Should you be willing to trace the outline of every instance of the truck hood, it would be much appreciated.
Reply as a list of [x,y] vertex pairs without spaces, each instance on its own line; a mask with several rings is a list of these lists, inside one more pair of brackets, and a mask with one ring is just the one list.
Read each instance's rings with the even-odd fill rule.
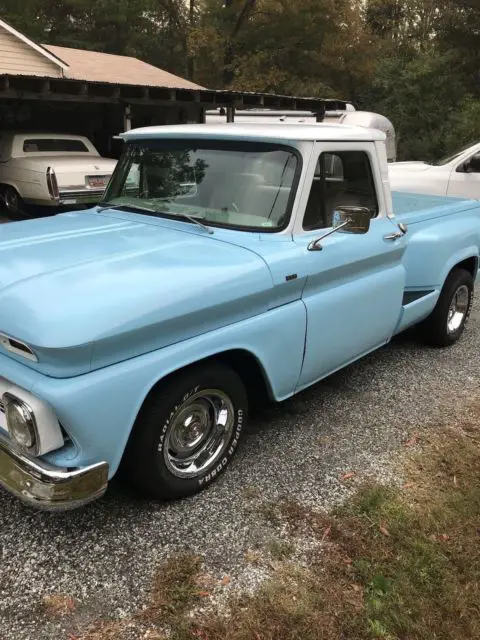
[[264,261],[254,251],[221,240],[197,228],[183,231],[167,222],[162,226],[136,221],[117,219],[91,211],[69,213],[32,221],[7,224],[0,227],[0,332],[28,344],[39,357],[36,363],[11,354],[7,354],[51,376],[60,377],[75,375],[171,344],[266,311],[272,286],[272,277]]
[[403,162],[389,163],[388,168],[390,172],[417,172],[426,171],[432,169],[434,165],[427,164],[426,162],[418,161],[412,162]]

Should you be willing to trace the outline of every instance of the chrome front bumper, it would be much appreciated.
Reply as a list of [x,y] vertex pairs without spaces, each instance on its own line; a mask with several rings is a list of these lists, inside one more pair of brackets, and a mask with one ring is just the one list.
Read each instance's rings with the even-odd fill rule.
[[108,482],[108,465],[105,461],[86,467],[69,469],[54,466],[24,454],[12,448],[10,441],[0,432],[0,485],[27,504],[45,510],[67,510],[79,507],[100,497],[105,492]]

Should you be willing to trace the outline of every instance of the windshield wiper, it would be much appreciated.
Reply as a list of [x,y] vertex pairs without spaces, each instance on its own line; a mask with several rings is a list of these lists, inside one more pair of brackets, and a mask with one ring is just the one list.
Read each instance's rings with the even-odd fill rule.
[[109,202],[102,202],[97,205],[97,209],[101,211],[107,209],[111,208],[142,211],[150,213],[156,213],[156,209],[141,206],[137,205],[121,203]]
[[214,232],[212,229],[200,221],[205,217],[195,216],[186,213],[178,212],[165,211],[157,210],[156,213],[163,213],[164,215],[183,218],[199,226],[209,234],[213,234]]

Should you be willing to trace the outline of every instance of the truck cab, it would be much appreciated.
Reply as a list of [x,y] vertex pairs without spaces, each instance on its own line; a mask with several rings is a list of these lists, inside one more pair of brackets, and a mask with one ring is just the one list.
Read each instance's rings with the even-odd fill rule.
[[52,509],[74,508],[100,496],[121,465],[143,493],[159,498],[180,498],[205,489],[227,468],[238,447],[251,408],[260,397],[282,401],[385,344],[405,328],[417,326],[419,339],[437,347],[449,347],[461,338],[470,313],[480,254],[480,204],[476,201],[391,192],[384,134],[377,129],[323,124],[236,124],[149,127],[124,133],[125,148],[100,204],[82,212],[69,212],[49,218],[1,225],[0,239],[0,484],[31,505]]

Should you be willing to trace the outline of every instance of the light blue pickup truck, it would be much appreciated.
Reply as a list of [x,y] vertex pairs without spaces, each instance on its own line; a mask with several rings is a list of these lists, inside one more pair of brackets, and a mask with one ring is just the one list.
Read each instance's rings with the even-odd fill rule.
[[480,202],[390,192],[384,137],[380,132],[341,125],[246,125],[224,124],[145,128],[124,133],[125,148],[100,205],[83,212],[72,212],[45,219],[1,225],[0,232],[0,485],[28,503],[50,509],[74,508],[100,496],[120,467],[146,495],[163,498],[183,497],[205,488],[225,470],[238,446],[250,407],[260,397],[281,401],[385,344],[396,334],[415,324],[425,342],[441,347],[453,344],[462,334],[470,312],[480,253]]

